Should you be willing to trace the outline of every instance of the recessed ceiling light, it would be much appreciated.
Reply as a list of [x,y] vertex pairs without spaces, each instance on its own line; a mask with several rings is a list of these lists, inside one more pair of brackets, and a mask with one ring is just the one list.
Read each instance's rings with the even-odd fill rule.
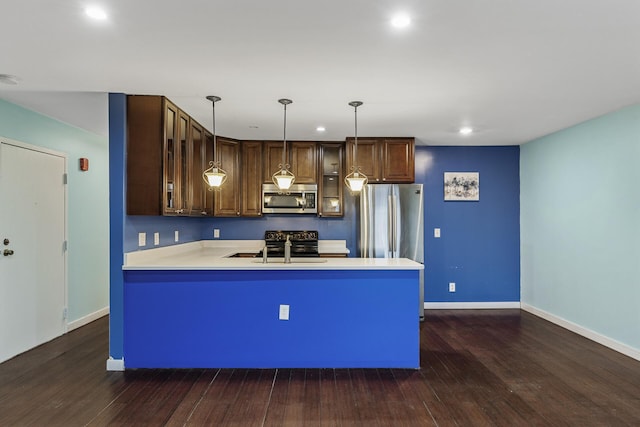
[[473,128],[468,126],[464,126],[459,129],[459,133],[463,135],[468,135],[472,133],[473,133]]
[[411,22],[410,18],[407,14],[401,13],[394,16],[391,21],[391,25],[396,28],[405,28],[409,26]]
[[9,85],[17,85],[19,80],[21,79],[17,77],[18,76],[7,74],[0,74],[0,83],[1,83]]
[[316,129],[317,132],[325,132],[326,130],[327,129],[323,126],[318,126]]
[[90,6],[85,9],[85,11],[86,15],[93,19],[98,20],[105,20],[107,19],[107,15],[105,11],[101,8],[97,6]]

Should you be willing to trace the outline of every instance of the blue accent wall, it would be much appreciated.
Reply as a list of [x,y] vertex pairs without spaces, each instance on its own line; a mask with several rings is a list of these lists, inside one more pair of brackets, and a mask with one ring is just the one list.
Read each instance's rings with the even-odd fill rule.
[[110,239],[110,342],[109,355],[115,359],[121,359],[123,354],[123,279],[122,268],[124,256],[124,239],[125,233],[124,220],[126,188],[125,172],[126,168],[126,95],[122,94],[110,93],[109,98],[109,184],[110,205],[109,207]]
[[635,349],[640,355],[640,189],[640,105],[635,105],[558,132],[523,145],[521,151],[522,247],[522,302],[526,304]]
[[[425,302],[516,302],[520,301],[519,236],[519,146],[483,147],[437,147],[416,147],[416,182],[424,183],[425,199]],[[444,172],[479,172],[480,200],[475,202],[444,201]],[[449,282],[456,282],[456,293],[449,292]],[[434,228],[441,228],[441,238],[434,238]]]

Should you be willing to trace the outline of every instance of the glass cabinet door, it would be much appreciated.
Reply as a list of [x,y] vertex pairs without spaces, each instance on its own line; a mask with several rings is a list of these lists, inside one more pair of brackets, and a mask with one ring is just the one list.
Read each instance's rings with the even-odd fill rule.
[[181,111],[179,111],[179,116],[178,129],[180,145],[179,146],[179,171],[178,194],[179,196],[177,200],[176,213],[181,214],[188,214],[188,209],[187,202],[189,199],[188,191],[190,186],[190,178],[188,174],[190,169],[188,163],[188,154],[189,150],[188,146],[189,142],[189,117]]
[[325,143],[321,145],[321,157],[322,177],[320,193],[321,200],[319,216],[343,216],[343,168],[344,145],[340,143]]
[[166,101],[165,106],[165,131],[163,173],[163,185],[164,189],[163,200],[163,213],[168,214],[175,213],[176,205],[176,192],[177,176],[176,172],[177,144],[176,138],[177,134],[177,121],[178,109],[172,104]]

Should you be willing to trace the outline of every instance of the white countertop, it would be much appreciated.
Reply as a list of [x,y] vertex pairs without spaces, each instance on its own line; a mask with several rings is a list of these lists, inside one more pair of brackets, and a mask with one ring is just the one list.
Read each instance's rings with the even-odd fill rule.
[[[292,263],[286,265],[281,258],[271,258],[267,264],[262,263],[262,258],[226,258],[236,253],[260,251],[264,245],[264,240],[204,240],[201,241],[126,253],[123,270],[262,270],[269,269],[306,270],[376,270],[420,270],[424,268],[422,264],[403,258],[292,258]],[[341,241],[324,241],[333,243],[328,244],[330,251],[325,250],[321,253],[348,253],[339,251]],[[342,242],[342,246],[346,251],[346,246]]]

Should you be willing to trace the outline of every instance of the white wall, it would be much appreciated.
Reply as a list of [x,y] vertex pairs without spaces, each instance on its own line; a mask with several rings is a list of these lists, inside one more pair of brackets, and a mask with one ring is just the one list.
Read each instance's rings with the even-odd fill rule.
[[629,349],[629,353],[640,354],[640,104],[578,125],[523,145],[520,158],[521,204],[521,298],[523,304],[584,329],[588,335],[592,333]]
[[[16,140],[66,153],[68,157],[68,235],[69,241],[68,264],[68,283],[69,321],[73,322],[96,313],[104,313],[109,304],[109,228],[108,215],[109,199],[108,176],[108,136],[98,135],[64,123],[0,99],[0,135]],[[67,98],[66,108],[73,110],[95,110],[96,102],[95,94],[89,94],[86,106],[80,96],[76,97],[74,106],[70,106]],[[88,172],[80,172],[78,164],[80,157],[88,157],[90,168]],[[108,111],[108,95],[103,94],[104,112]],[[106,115],[102,119],[106,124],[108,119]]]

